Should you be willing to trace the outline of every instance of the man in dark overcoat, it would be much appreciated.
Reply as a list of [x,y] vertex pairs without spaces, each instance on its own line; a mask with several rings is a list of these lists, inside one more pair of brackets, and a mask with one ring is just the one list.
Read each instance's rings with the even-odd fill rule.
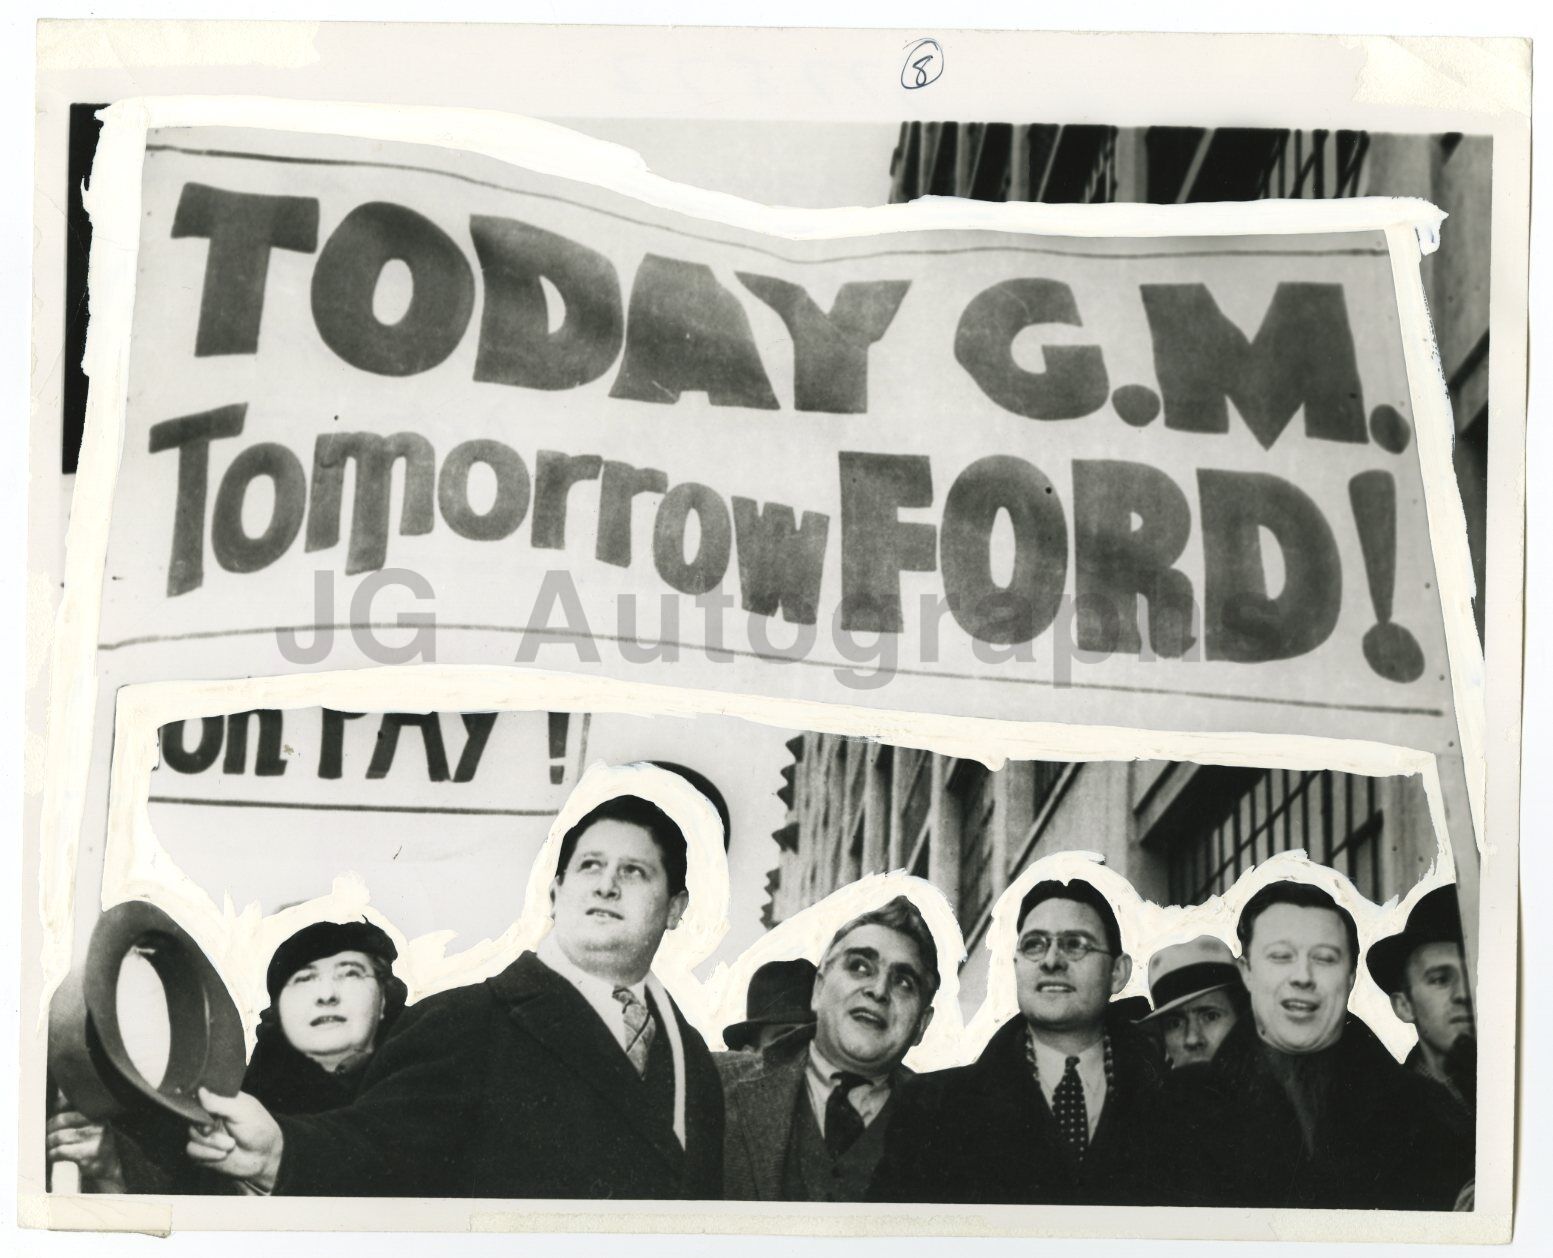
[[726,1099],[725,1194],[729,1200],[864,1201],[882,1151],[899,1088],[912,1074],[901,1062],[928,1027],[939,982],[936,942],[918,909],[903,895],[844,924],[828,945],[812,988],[813,1029],[790,1033],[765,1052],[719,1054]]
[[1110,999],[1126,985],[1131,969],[1113,908],[1101,892],[1085,880],[1039,882],[1021,900],[1015,965],[1020,1014],[999,1029],[973,1065],[918,1076],[903,1090],[872,1193],[875,1200],[906,1202],[1104,1204],[1153,1204],[1171,1200],[1169,1158],[1158,1137],[1163,1064],[1151,1037],[1109,1011]]
[[249,1096],[205,1100],[224,1124],[213,1132],[191,1131],[190,1156],[260,1191],[280,1194],[522,1198],[717,1199],[721,1194],[723,1126],[721,1087],[709,1051],[648,969],[665,931],[677,925],[686,908],[686,842],[676,823],[652,802],[624,795],[591,809],[563,838],[551,894],[555,926],[542,945],[484,983],[440,993],[410,1007],[372,1062],[354,1103],[321,1115],[274,1118]]
[[1366,965],[1377,984],[1387,994],[1399,1019],[1415,1027],[1419,1038],[1403,1065],[1440,1088],[1442,1105],[1455,1115],[1469,1136],[1475,1111],[1476,1026],[1471,987],[1466,964],[1456,886],[1446,885],[1427,892],[1413,907],[1401,932],[1374,941],[1366,955]]
[[1427,1081],[1402,1067],[1367,1025],[1347,1009],[1360,951],[1353,917],[1323,889],[1288,879],[1263,886],[1244,906],[1237,929],[1243,953],[1238,962],[1250,996],[1251,1016],[1237,1024],[1210,1063],[1173,1072],[1177,1113],[1191,1115],[1191,1129],[1181,1130],[1182,1157],[1194,1159],[1193,1177],[1213,1193],[1213,1204],[1247,1207],[1451,1210],[1472,1175],[1472,1158],[1443,1122]]

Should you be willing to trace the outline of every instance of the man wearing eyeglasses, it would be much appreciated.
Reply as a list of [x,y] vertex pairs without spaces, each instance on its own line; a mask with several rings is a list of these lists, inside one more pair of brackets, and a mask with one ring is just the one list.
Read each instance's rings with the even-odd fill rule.
[[1126,984],[1132,971],[1114,911],[1104,895],[1088,881],[1037,882],[1019,906],[1015,974],[1020,1014],[999,1029],[974,1064],[921,1077],[903,1091],[873,1191],[876,1200],[1039,1204],[1159,1204],[1171,1199],[1164,1182],[1168,1161],[1160,1151],[1162,1064],[1147,1035],[1109,1012],[1110,1001]]
[[920,1041],[931,1020],[939,980],[937,948],[926,921],[911,900],[900,896],[851,920],[838,930],[825,951],[813,989],[814,1029],[786,1036],[765,1054],[733,1053],[719,1056],[727,1113],[724,1159],[725,1196],[731,1200],[854,1201],[864,1200],[883,1149],[897,1091],[912,1072],[901,1065],[905,1056]]

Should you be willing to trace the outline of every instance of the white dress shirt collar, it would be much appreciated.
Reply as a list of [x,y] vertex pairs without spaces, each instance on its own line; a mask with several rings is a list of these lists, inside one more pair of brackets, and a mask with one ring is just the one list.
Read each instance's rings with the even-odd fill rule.
[[[826,1112],[830,1096],[836,1084],[836,1077],[842,1069],[831,1062],[819,1048],[816,1042],[811,1040],[805,1069],[805,1083],[813,1113],[820,1131],[824,1135]],[[848,1091],[848,1102],[862,1117],[865,1127],[872,1123],[887,1103],[891,1094],[893,1071],[882,1076],[870,1079]]]
[[552,931],[540,944],[536,954],[544,964],[571,983],[584,997],[623,1048],[633,1034],[626,1028],[623,1005],[612,995],[618,986],[625,986],[646,1006],[646,978],[634,984],[621,985],[588,973],[570,959]]

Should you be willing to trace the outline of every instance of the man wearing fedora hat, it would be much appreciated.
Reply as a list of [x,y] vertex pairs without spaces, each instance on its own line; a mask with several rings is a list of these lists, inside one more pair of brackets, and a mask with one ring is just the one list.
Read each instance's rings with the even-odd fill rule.
[[746,1018],[725,1028],[722,1038],[729,1049],[738,1052],[764,1052],[777,1041],[802,1028],[812,1028],[815,1018],[811,1002],[817,968],[812,961],[801,959],[766,962],[752,975],[746,995]]
[[904,895],[846,922],[830,941],[812,984],[813,1029],[793,1031],[762,1053],[736,1052],[719,1056],[727,1113],[724,1158],[724,1197],[735,1200],[857,1201],[865,1199],[881,1154],[900,1084],[912,1074],[901,1062],[927,1029],[939,980],[936,943],[919,910]]
[[1464,959],[1459,912],[1454,885],[1429,891],[1412,909],[1402,931],[1375,941],[1366,958],[1367,966],[1376,983],[1388,994],[1397,1017],[1417,1028],[1418,1042],[1404,1064],[1446,1091],[1464,1116],[1471,1114],[1475,1100],[1475,1019]]
[[1208,1062],[1247,1009],[1248,999],[1231,951],[1223,941],[1211,936],[1201,936],[1191,941],[1162,948],[1150,958],[1148,979],[1153,1011],[1140,1021],[1159,1030],[1168,1063],[1173,1069]]

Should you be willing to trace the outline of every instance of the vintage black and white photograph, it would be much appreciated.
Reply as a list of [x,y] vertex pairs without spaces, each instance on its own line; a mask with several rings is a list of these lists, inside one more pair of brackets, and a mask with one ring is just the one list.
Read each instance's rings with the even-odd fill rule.
[[45,1230],[648,1233],[1493,1243],[1512,1237],[1517,1198],[1520,754],[1524,597],[1530,55],[1527,40],[280,22],[40,24],[38,61],[32,494],[18,1174],[24,1221]]

